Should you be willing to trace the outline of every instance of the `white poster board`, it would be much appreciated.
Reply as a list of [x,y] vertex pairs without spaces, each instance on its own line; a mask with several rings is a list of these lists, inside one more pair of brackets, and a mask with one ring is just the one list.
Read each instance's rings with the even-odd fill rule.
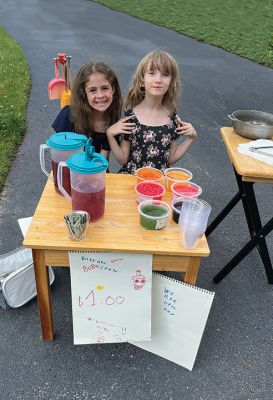
[[151,352],[165,358],[186,368],[192,370],[212,303],[214,297],[214,293],[153,272],[152,285],[152,337],[150,342],[131,343],[143,349]]
[[18,222],[23,235],[25,237],[30,225],[32,221],[32,217],[26,217],[28,218],[24,218],[18,219]]
[[112,253],[108,252],[69,252],[71,279],[74,343],[75,344],[126,342],[130,340],[151,340],[151,293],[152,271],[152,255],[146,254]]

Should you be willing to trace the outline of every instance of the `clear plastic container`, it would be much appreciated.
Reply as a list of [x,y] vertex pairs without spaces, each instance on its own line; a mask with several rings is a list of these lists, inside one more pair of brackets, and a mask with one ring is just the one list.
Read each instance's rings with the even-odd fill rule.
[[186,181],[188,182],[176,182],[171,185],[171,189],[173,197],[173,198],[177,197],[192,198],[197,198],[201,195],[202,191],[202,188],[198,185],[190,181]]
[[181,210],[183,203],[183,201],[186,199],[183,197],[174,197],[171,203],[172,213],[172,218],[174,222],[178,224]]
[[162,172],[158,169],[151,167],[143,167],[136,170],[137,181],[138,183],[144,181],[148,180],[149,181],[153,181],[161,183],[164,182],[164,176]]
[[173,168],[169,168],[164,171],[165,179],[165,186],[167,191],[171,191],[171,185],[176,182],[186,182],[191,180],[193,176],[191,172],[186,169],[177,167],[171,167]]
[[162,201],[156,200],[146,200],[141,202],[138,206],[138,210],[140,217],[140,223],[145,229],[150,230],[159,230],[165,228],[167,225],[171,210],[170,206],[166,203]]
[[138,204],[142,201],[150,199],[157,200],[162,200],[163,196],[164,195],[166,190],[164,186],[161,184],[157,182],[151,181],[144,181],[137,183],[135,186],[136,196],[136,200]]

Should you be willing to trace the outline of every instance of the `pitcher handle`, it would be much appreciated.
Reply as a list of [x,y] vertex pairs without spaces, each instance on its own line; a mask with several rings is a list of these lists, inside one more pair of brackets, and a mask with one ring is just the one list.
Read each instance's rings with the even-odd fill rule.
[[53,178],[45,168],[45,152],[49,147],[49,146],[45,144],[41,144],[40,147],[39,158],[40,156],[40,165],[42,170],[45,174],[52,182],[54,181]]
[[97,161],[103,166],[106,168],[108,168],[109,164],[109,163],[105,157],[99,157],[95,155],[94,155],[92,159],[92,161],[96,162]]
[[69,202],[73,202],[72,201],[71,197],[64,188],[63,185],[62,179],[63,175],[62,173],[63,167],[67,167],[67,166],[66,162],[62,162],[64,161],[60,162],[59,161],[57,172],[57,180],[58,188],[60,191]]

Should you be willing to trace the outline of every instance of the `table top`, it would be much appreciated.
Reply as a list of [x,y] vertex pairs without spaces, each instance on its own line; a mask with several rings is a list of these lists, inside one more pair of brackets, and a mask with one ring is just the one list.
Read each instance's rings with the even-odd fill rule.
[[[170,218],[168,225],[164,230],[146,230],[140,225],[135,192],[136,177],[131,175],[106,173],[106,188],[105,213],[103,217],[96,221],[89,224],[86,236],[82,241],[74,241],[69,238],[63,216],[71,211],[71,204],[62,196],[55,192],[52,181],[48,180],[37,207],[23,244],[26,247],[37,249],[88,251],[103,251],[145,253],[164,255],[195,256],[208,256],[210,252],[205,235],[203,235],[195,249],[185,249],[180,245],[178,225]],[[171,200],[171,193],[166,193],[163,200],[170,204]]]
[[242,176],[244,181],[254,182],[269,183],[273,183],[273,167],[267,164],[242,154],[238,152],[237,148],[239,144],[250,142],[253,139],[248,139],[241,136],[235,133],[234,129],[230,127],[222,127],[221,130],[221,134],[225,144],[228,154],[233,165],[237,173]]

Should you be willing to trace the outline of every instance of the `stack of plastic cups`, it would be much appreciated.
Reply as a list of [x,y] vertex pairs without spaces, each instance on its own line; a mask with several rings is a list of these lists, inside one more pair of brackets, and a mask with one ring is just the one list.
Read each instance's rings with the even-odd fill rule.
[[181,210],[179,220],[179,226],[181,237],[181,243],[183,247],[188,248],[194,248],[197,244],[199,238],[203,235],[205,231],[207,226],[208,220],[211,210],[211,205],[205,201],[200,199],[184,199]]

